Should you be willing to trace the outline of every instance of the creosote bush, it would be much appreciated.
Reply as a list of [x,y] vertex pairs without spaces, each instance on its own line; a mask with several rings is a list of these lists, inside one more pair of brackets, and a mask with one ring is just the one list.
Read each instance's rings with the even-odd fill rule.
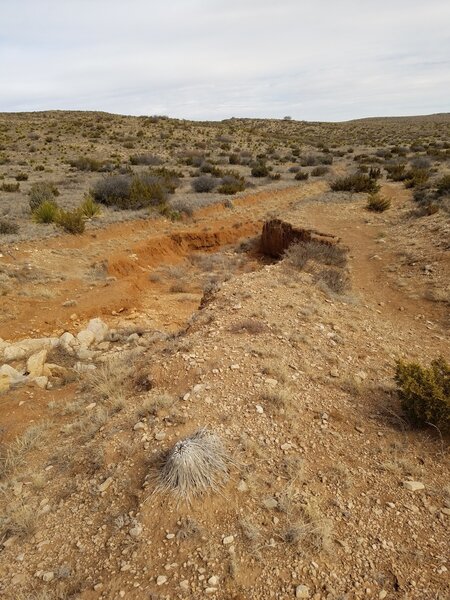
[[256,164],[251,170],[251,175],[256,178],[260,178],[267,177],[269,174],[269,169],[265,163],[259,162],[261,163]]
[[3,183],[0,188],[2,192],[15,192],[19,191],[20,187],[20,183],[18,182],[16,183]]
[[436,426],[443,432],[450,433],[450,368],[444,358],[440,357],[431,362],[431,366],[427,368],[413,362],[409,363],[397,360],[395,379],[402,408],[412,424],[420,427],[429,424]]
[[294,179],[298,181],[308,180],[309,175],[307,172],[298,170],[300,171],[296,172]]
[[218,492],[227,479],[230,460],[229,456],[221,440],[215,433],[203,428],[176,443],[164,457],[158,475],[156,492],[172,492],[179,501],[191,502],[194,498],[212,491]]
[[365,174],[357,173],[338,178],[331,183],[331,187],[332,191],[346,191],[358,193],[359,192],[376,192],[379,190],[379,186],[374,179]]

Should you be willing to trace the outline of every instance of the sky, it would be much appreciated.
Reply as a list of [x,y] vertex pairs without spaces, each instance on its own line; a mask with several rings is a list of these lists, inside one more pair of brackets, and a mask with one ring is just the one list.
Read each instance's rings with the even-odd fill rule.
[[28,111],[57,109],[96,110],[135,115],[158,115],[199,120],[219,120],[231,117],[282,118],[286,116],[301,120],[337,121],[372,116],[427,114],[450,111],[450,0],[181,0],[0,0],[0,111]]

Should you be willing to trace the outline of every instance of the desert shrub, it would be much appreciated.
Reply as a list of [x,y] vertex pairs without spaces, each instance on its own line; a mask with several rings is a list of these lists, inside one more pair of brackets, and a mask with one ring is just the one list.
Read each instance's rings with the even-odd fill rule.
[[147,165],[158,166],[163,164],[163,160],[157,156],[149,154],[141,154],[137,155],[132,155],[129,160],[132,165]]
[[207,176],[199,176],[192,181],[191,185],[193,190],[198,193],[205,193],[212,192],[216,187],[218,182],[217,182],[216,178],[211,177]]
[[85,221],[83,213],[79,210],[66,211],[61,209],[57,213],[55,221],[57,225],[64,229],[67,232],[73,234],[80,234],[84,232],[85,228]]
[[370,193],[378,191],[379,187],[375,180],[364,174],[355,173],[351,175],[341,177],[336,179],[330,184],[332,191],[368,192]]
[[91,195],[86,194],[82,203],[80,204],[79,209],[83,216],[87,218],[91,218],[97,216],[100,212],[100,204],[96,203]]
[[78,170],[83,171],[90,171],[95,172],[101,170],[104,164],[100,161],[91,157],[82,156],[77,158],[69,160],[70,166]]
[[251,175],[254,177],[258,178],[267,177],[269,174],[269,170],[266,164],[262,162],[255,164],[251,170]]
[[19,230],[19,227],[17,223],[11,222],[4,219],[0,219],[0,235],[15,234],[17,234]]
[[222,176],[222,172],[220,168],[208,162],[205,162],[200,166],[199,171],[202,173],[208,173],[215,177],[220,177]]
[[294,179],[298,181],[307,180],[309,176],[309,175],[307,172],[298,170],[300,171],[296,172]]
[[290,263],[299,268],[304,268],[309,260],[313,260],[322,264],[339,267],[345,267],[347,260],[347,249],[335,244],[327,244],[312,240],[307,242],[300,242],[292,245],[286,250],[285,255]]
[[37,182],[32,185],[29,192],[29,202],[31,210],[34,212],[37,207],[42,203],[47,202],[54,203],[54,199],[59,195],[59,191],[54,183],[45,181],[40,181],[42,182]]
[[15,176],[16,181],[27,181],[28,179],[28,174],[21,172]]
[[145,173],[138,175],[122,174],[124,175],[110,175],[96,182],[90,191],[90,194],[96,202],[110,206],[114,206],[120,209],[137,209],[150,206],[154,206],[159,204],[165,202],[168,192],[164,178]]
[[232,165],[239,165],[240,163],[240,156],[237,154],[234,153],[229,155],[229,164]]
[[279,173],[270,173],[269,176],[270,179],[274,181],[277,181],[281,179],[281,174]]
[[402,408],[407,416],[414,425],[421,426],[428,424],[434,425],[444,432],[450,432],[450,367],[442,357],[441,357],[431,362],[431,366],[427,368],[413,362],[407,363],[400,360],[396,364],[396,370],[395,379]]
[[219,491],[227,479],[230,460],[220,438],[212,432],[202,428],[190,436],[178,441],[164,457],[159,471],[156,492],[170,492],[180,501],[190,502],[194,497],[213,491]]
[[388,198],[381,196],[377,193],[371,193],[368,198],[366,208],[371,211],[376,212],[383,212],[391,207],[391,202]]
[[405,187],[410,188],[419,186],[423,186],[428,180],[430,176],[430,172],[426,169],[421,169],[413,168],[405,174]]
[[20,183],[18,182],[16,183],[3,183],[0,189],[4,192],[15,192],[19,191],[20,187]]
[[230,171],[222,176],[221,184],[217,191],[222,194],[232,195],[238,192],[245,190],[246,186],[245,178],[237,173]]
[[326,166],[316,166],[318,167],[314,167],[311,171],[311,176],[315,177],[322,176],[329,172],[329,168]]
[[315,274],[314,281],[322,286],[325,286],[326,290],[330,291],[337,294],[341,294],[349,288],[349,280],[347,275],[344,271],[333,269],[324,269]]
[[50,200],[46,200],[37,205],[37,206],[32,213],[32,217],[35,222],[43,224],[47,224],[55,222],[58,214],[58,207],[55,201]]
[[368,176],[372,179],[376,180],[381,178],[381,169],[376,167],[371,167],[368,172]]
[[387,173],[387,178],[393,181],[403,181],[406,177],[406,164],[399,164],[395,164],[389,165],[384,166]]
[[446,174],[448,175],[444,175],[440,180],[439,179],[436,185],[436,192],[438,196],[449,194],[450,194],[450,174]]
[[420,156],[412,159],[411,162],[412,167],[418,169],[430,169],[432,164],[429,158],[425,156]]

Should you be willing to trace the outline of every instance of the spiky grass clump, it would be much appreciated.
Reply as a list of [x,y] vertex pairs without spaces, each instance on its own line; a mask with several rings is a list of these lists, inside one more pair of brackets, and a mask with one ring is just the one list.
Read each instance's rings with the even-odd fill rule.
[[172,492],[179,501],[191,502],[194,498],[211,491],[216,492],[220,490],[227,478],[230,459],[221,439],[214,433],[204,428],[195,432],[191,435],[177,442],[164,458],[158,477],[157,492]]

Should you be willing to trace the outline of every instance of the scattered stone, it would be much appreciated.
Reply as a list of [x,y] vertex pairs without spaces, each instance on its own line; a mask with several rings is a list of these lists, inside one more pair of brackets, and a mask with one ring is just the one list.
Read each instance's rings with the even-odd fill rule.
[[63,307],[69,307],[76,306],[77,304],[76,300],[72,299],[71,300],[67,300],[64,302],[62,304]]
[[184,580],[180,582],[179,587],[184,590],[186,591],[189,590],[189,582],[188,580]]
[[278,381],[276,379],[270,378],[266,378],[264,383],[270,386],[275,387],[277,384],[278,386]]
[[42,376],[43,372],[44,365],[46,361],[47,355],[47,349],[43,349],[37,353],[32,355],[27,361],[26,369],[30,376],[34,378]]
[[33,381],[39,387],[43,389],[46,389],[48,385],[48,377],[46,376],[38,376],[40,377],[35,377]]
[[95,341],[95,334],[91,331],[86,329],[81,331],[76,335],[77,339],[81,345],[87,348],[88,347]]
[[159,587],[167,582],[167,577],[163,575],[159,575],[161,576],[158,576],[156,582]]
[[91,332],[94,336],[94,341],[97,343],[104,341],[108,333],[108,326],[99,318],[95,318],[90,320],[85,330]]
[[112,483],[113,481],[112,477],[108,477],[103,483],[98,486],[98,490],[99,492],[103,492],[107,490]]
[[130,537],[137,538],[142,534],[143,528],[141,524],[137,523],[129,530]]
[[423,483],[418,481],[403,481],[403,486],[408,490],[413,492],[416,491],[424,489],[425,487]]
[[228,545],[233,543],[234,539],[234,536],[231,535],[229,536],[224,537],[222,541],[224,545]]
[[256,412],[260,414],[263,414],[264,412],[264,410],[262,406],[258,404],[256,406]]
[[387,597],[387,592],[386,590],[382,590],[379,592],[379,596],[378,596],[380,600],[382,600]]
[[211,586],[217,586],[219,583],[219,578],[216,576],[211,576],[208,580],[208,584]]
[[133,430],[137,431],[140,430],[144,430],[146,427],[145,422],[144,424],[141,420],[134,425]]
[[335,368],[330,370],[330,376],[334,378],[338,378],[339,377],[339,373],[338,369]]
[[263,500],[263,503],[262,503],[264,507],[270,510],[275,508],[278,506],[278,502],[275,498],[271,497]]
[[237,487],[238,491],[243,493],[248,491],[248,487],[247,483],[243,480],[240,480],[238,485]]
[[43,574],[42,578],[44,582],[49,582],[53,580],[55,575],[54,572],[50,571]]
[[161,441],[165,439],[166,435],[166,433],[162,431],[163,432],[156,432],[154,436],[154,439],[158,441]]
[[304,585],[298,585],[296,588],[295,597],[298,599],[306,599],[310,598],[310,591],[308,586]]
[[94,591],[99,591],[103,589],[103,583],[100,582],[96,584],[93,587]]
[[24,585],[26,582],[26,575],[22,573],[18,574],[17,574],[12,577],[11,583],[13,586],[20,585]]

